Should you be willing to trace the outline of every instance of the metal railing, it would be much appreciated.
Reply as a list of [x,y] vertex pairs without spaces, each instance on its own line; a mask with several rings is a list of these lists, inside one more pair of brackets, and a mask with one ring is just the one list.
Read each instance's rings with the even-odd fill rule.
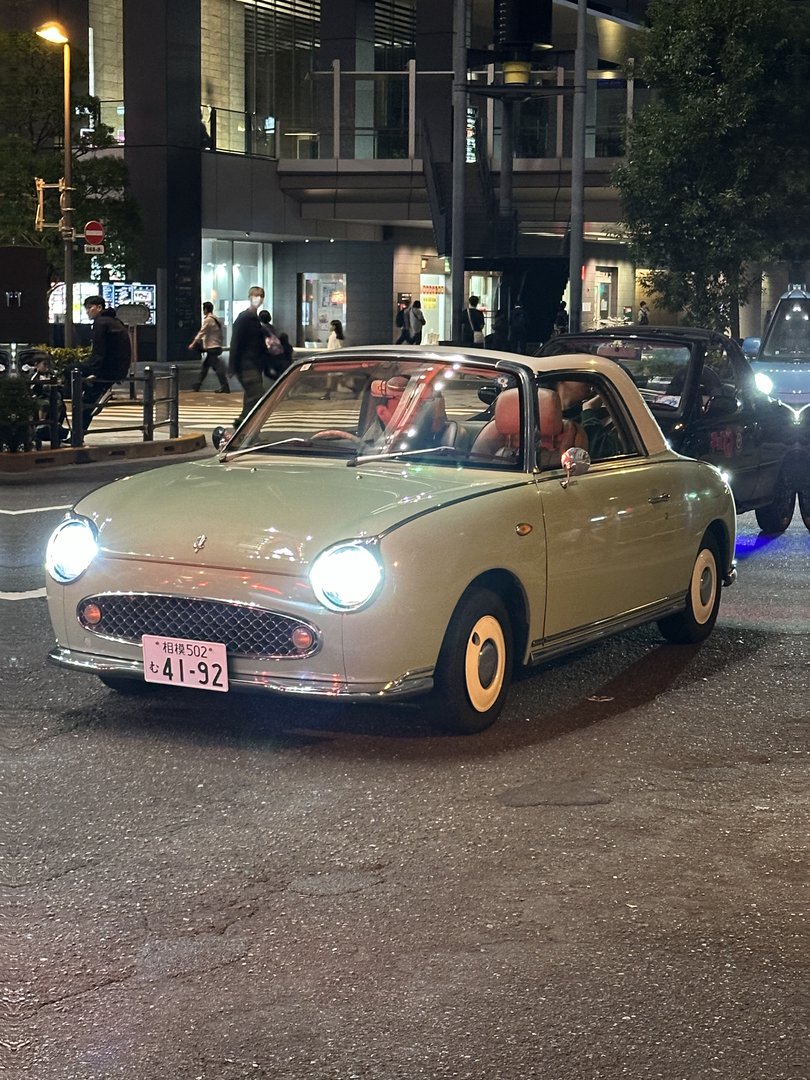
[[[158,374],[149,366],[145,366],[143,375],[131,374],[125,381],[129,383],[129,392],[126,397],[114,397],[114,384],[94,402],[84,402],[84,390],[92,378],[83,377],[79,368],[74,368],[69,372],[66,386],[60,378],[45,380],[39,384],[40,400],[47,400],[47,414],[36,421],[37,443],[48,440],[52,449],[58,449],[66,442],[75,448],[83,446],[85,433],[84,414],[87,409],[92,409],[91,420],[102,413],[124,407],[131,409],[134,402],[142,404],[142,417],[138,423],[100,427],[94,424],[92,430],[93,434],[115,434],[131,431],[142,432],[142,442],[153,442],[156,429],[167,427],[169,438],[177,438],[179,434],[179,382],[177,365],[171,365],[168,374]],[[156,407],[165,405],[166,418],[156,419]],[[66,421],[69,428],[69,437],[64,436]],[[137,395],[136,386],[143,387],[139,399]]]

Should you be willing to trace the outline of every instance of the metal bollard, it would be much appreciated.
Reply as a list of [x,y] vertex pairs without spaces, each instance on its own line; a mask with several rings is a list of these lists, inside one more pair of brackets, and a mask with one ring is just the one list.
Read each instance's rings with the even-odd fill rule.
[[179,383],[178,368],[176,364],[170,366],[169,393],[169,438],[177,438],[179,435]]
[[83,379],[80,369],[76,367],[71,370],[70,376],[71,380],[71,447],[77,448],[82,446],[84,441],[83,406]]
[[145,366],[144,371],[143,404],[143,424],[144,442],[154,442],[154,409],[155,387],[155,375],[151,366]]

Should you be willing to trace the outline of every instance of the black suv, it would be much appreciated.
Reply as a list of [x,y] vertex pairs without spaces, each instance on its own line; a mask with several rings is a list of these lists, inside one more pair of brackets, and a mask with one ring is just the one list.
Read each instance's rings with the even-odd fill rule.
[[[703,328],[630,326],[555,336],[539,349],[537,355],[549,356],[583,352],[611,358],[631,375],[673,449],[684,455],[709,461],[728,474],[738,513],[754,510],[762,532],[775,535],[785,531],[793,518],[797,492],[810,490],[808,459],[800,443],[791,410],[758,389],[751,365],[732,338]],[[810,530],[810,516],[804,522]]]

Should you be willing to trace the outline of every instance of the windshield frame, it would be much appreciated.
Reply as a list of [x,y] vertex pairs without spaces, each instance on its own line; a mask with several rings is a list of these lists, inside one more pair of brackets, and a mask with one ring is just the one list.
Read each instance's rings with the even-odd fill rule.
[[[530,425],[537,422],[525,405],[531,398],[532,371],[519,362],[474,356],[465,352],[437,355],[427,350],[400,352],[383,347],[379,349],[341,350],[338,355],[303,357],[288,368],[247,416],[218,456],[223,463],[252,454],[284,454],[299,457],[336,457],[350,464],[390,460],[418,461],[457,468],[492,468],[502,471],[530,471]],[[475,458],[470,455],[471,444],[491,417],[486,414],[490,405],[481,394],[490,383],[501,388],[520,387],[520,440],[511,457]],[[443,431],[456,428],[460,443],[442,448]],[[293,417],[301,430],[292,430]],[[461,434],[470,441],[465,450]],[[313,392],[323,386],[328,387],[324,393]]]

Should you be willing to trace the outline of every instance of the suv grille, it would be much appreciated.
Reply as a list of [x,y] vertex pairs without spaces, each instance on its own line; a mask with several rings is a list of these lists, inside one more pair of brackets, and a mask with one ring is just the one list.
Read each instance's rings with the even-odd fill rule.
[[[117,594],[87,597],[79,604],[77,612],[80,623],[89,631],[104,636],[139,644],[144,634],[209,641],[224,642],[229,654],[235,657],[254,658],[306,657],[316,652],[320,644],[317,630],[308,624],[275,612],[240,604],[202,599],[148,594]],[[312,643],[306,649],[294,645],[293,632],[297,629],[309,631]],[[90,624],[84,613],[90,604],[99,606],[101,619]]]

